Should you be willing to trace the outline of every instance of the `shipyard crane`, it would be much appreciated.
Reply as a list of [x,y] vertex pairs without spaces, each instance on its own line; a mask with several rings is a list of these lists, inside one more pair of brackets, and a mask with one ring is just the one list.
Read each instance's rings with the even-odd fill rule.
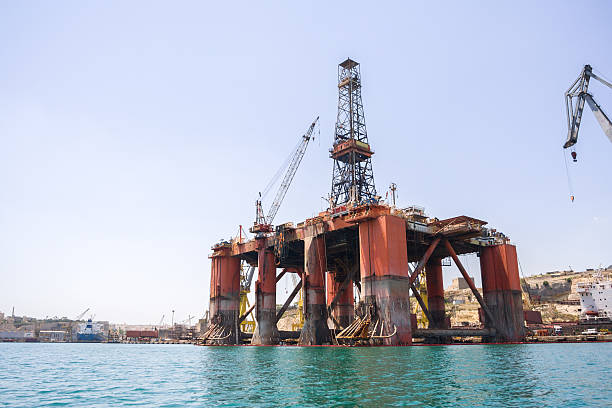
[[[256,219],[252,228],[250,228],[250,232],[255,233],[259,236],[272,231],[272,223],[281,205],[306,151],[309,142],[313,137],[313,132],[319,120],[318,115],[303,136],[299,144],[289,157],[290,161],[280,186],[277,192],[274,200],[266,217],[264,214],[260,193],[259,198],[256,202]],[[240,307],[241,313],[245,311],[249,308],[247,295],[250,291],[255,269],[255,266],[250,266],[241,282],[241,292]],[[274,184],[276,176],[269,184],[270,185]],[[245,327],[250,326],[250,322],[245,322]]]
[[179,324],[183,324],[188,323],[189,326],[191,326],[191,320],[196,316],[190,316],[192,315],[188,314],[188,317],[185,319],[179,322]]
[[290,185],[295,175],[305,153],[315,127],[320,117],[317,117],[308,128],[307,132],[303,135],[300,143],[290,157],[290,161],[281,184],[277,192],[274,200],[266,217],[264,214],[261,199],[261,192],[259,198],[256,202],[256,219],[254,225],[249,231],[260,234],[272,231],[272,223],[282,203]]
[[[565,94],[568,131],[567,140],[563,146],[566,150],[576,144],[585,101],[588,103],[604,132],[612,143],[612,123],[594,99],[591,93],[588,92],[589,81],[592,77],[612,89],[612,84],[599,76],[592,72],[592,67],[589,65],[585,65],[580,75],[572,84]],[[572,150],[571,154],[574,162],[577,161],[576,152]]]
[[90,309],[91,308],[87,308],[86,310],[77,316],[74,320],[76,321],[80,321]]

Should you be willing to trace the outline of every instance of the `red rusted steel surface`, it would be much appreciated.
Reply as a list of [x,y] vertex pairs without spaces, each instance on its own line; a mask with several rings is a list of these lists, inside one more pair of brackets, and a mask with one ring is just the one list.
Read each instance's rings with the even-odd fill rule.
[[326,257],[324,236],[319,234],[320,229],[313,225],[305,228],[306,234],[304,241],[304,271],[305,275],[304,284],[304,325],[301,332],[299,342],[300,345],[310,345],[331,344],[331,335],[327,323],[328,314],[327,313],[324,275],[326,267]]
[[210,315],[213,316],[218,313],[225,312],[233,312],[239,310],[240,274],[240,262],[237,258],[226,256],[220,256],[211,258],[211,302]]
[[405,223],[402,219],[392,216],[381,216],[360,224],[359,233],[360,249],[361,247],[360,257],[361,277],[372,277],[395,276],[408,277]]
[[[343,281],[336,280],[336,273],[328,272],[327,275],[327,305],[331,307],[333,319],[342,326],[335,329],[345,328],[351,323],[354,317],[354,308],[353,285],[352,280],[343,286]],[[332,301],[336,298],[335,304],[331,305]]]
[[430,258],[425,267],[427,294],[427,305],[432,319],[429,323],[429,328],[446,328],[445,316],[444,293],[444,289],[441,258]]
[[128,330],[125,335],[129,338],[157,338],[159,333],[155,330]]
[[258,278],[255,284],[256,310],[255,314],[256,324],[251,343],[257,345],[265,345],[278,344],[280,339],[276,323],[276,264],[274,255],[272,251],[266,249],[264,240],[260,240],[260,245],[258,252]]
[[524,319],[527,325],[528,324],[543,324],[542,316],[540,311],[526,310],[524,312]]
[[[509,244],[504,244],[482,248],[480,255],[481,272],[483,284],[483,293],[485,301],[499,326],[498,329],[497,338],[487,340],[502,341],[518,341],[524,338],[524,319],[522,303],[522,296],[516,251],[516,246]],[[490,326],[489,320],[485,318],[485,325]]]
[[361,274],[362,300],[367,308],[374,307],[372,319],[377,319],[386,329],[382,335],[390,335],[395,332],[393,336],[384,339],[383,343],[388,345],[411,344],[412,340],[410,319],[408,263],[407,258],[406,233],[406,225],[404,220],[398,217],[389,215],[385,215],[359,223],[360,265]]
[[215,325],[221,328],[218,332],[223,334],[222,338],[210,341],[214,344],[238,344],[240,335],[237,320],[238,320],[240,296],[240,259],[229,256],[229,251],[216,251],[211,257],[210,311],[211,321],[211,325]]

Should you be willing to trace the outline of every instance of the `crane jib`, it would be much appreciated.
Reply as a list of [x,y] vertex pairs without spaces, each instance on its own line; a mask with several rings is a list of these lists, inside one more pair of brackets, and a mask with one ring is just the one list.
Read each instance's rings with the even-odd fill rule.
[[319,119],[319,116],[312,123],[306,133],[302,138],[302,141],[294,153],[275,198],[271,207],[265,220],[267,224],[272,224],[273,221],[284,198],[302,160],[309,142],[312,136],[313,131]]
[[588,91],[589,81],[591,77],[612,89],[612,83],[604,79],[593,73],[591,65],[585,65],[584,69],[579,77],[571,86],[565,94],[566,102],[566,109],[568,128],[568,137],[563,147],[568,148],[576,144],[581,121],[584,103],[587,102],[597,120],[607,137],[612,141],[612,122],[597,103]]

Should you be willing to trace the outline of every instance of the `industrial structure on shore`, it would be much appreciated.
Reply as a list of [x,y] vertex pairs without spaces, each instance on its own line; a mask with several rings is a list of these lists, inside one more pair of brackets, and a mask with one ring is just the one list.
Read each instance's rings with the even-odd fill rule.
[[[302,287],[304,324],[299,333],[298,345],[340,344],[353,345],[410,345],[414,336],[438,343],[448,342],[452,337],[479,336],[486,342],[519,342],[525,337],[522,299],[516,249],[503,234],[484,227],[488,222],[462,215],[447,219],[428,218],[421,207],[400,208],[383,202],[377,194],[372,169],[372,151],[367,136],[361,94],[360,65],[349,58],[338,66],[339,103],[334,143],[330,155],[334,162],[329,209],[296,225],[287,223],[272,227],[270,218],[263,217],[258,201],[258,217],[251,231],[256,234],[253,240],[234,239],[214,245],[211,257],[210,318],[208,329],[201,339],[201,344],[218,345],[244,344],[245,340],[240,325],[252,310],[240,311],[241,285],[241,261],[258,268],[255,286],[255,329],[249,343],[256,345],[272,345],[297,334],[277,331],[277,323]],[[480,305],[483,327],[474,329],[452,329],[446,316],[441,261],[451,257]],[[483,295],[479,293],[473,281],[459,260],[458,255],[476,253],[480,256]],[[284,304],[277,312],[276,283],[286,273],[296,274],[301,278]],[[411,292],[428,322],[428,328],[418,330],[410,306]],[[421,296],[420,287],[426,287],[427,297]],[[359,295],[358,304],[354,302],[355,289]],[[281,202],[274,202],[275,210]]]
[[0,342],[34,342],[57,343],[151,343],[162,344],[193,343],[197,336],[203,332],[207,324],[207,318],[199,319],[195,326],[191,325],[192,316],[178,323],[173,322],[172,325],[163,324],[163,317],[158,325],[154,324],[138,325],[114,324],[107,321],[94,321],[94,315],[87,320],[83,319],[89,308],[72,320],[66,317],[56,317],[41,319],[24,316],[15,316],[14,309],[10,316],[6,316],[0,311]]

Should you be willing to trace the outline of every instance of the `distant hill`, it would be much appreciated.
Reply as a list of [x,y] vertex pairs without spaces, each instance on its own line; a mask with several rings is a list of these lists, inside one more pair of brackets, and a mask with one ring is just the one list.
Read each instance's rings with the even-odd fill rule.
[[[560,271],[548,272],[543,274],[530,276],[520,280],[524,291],[528,293],[532,300],[539,301],[564,301],[568,299],[572,293],[576,293],[576,283],[579,281],[589,279],[596,270],[588,269],[581,272],[569,271]],[[612,272],[612,268],[608,268],[602,272],[605,274]]]

